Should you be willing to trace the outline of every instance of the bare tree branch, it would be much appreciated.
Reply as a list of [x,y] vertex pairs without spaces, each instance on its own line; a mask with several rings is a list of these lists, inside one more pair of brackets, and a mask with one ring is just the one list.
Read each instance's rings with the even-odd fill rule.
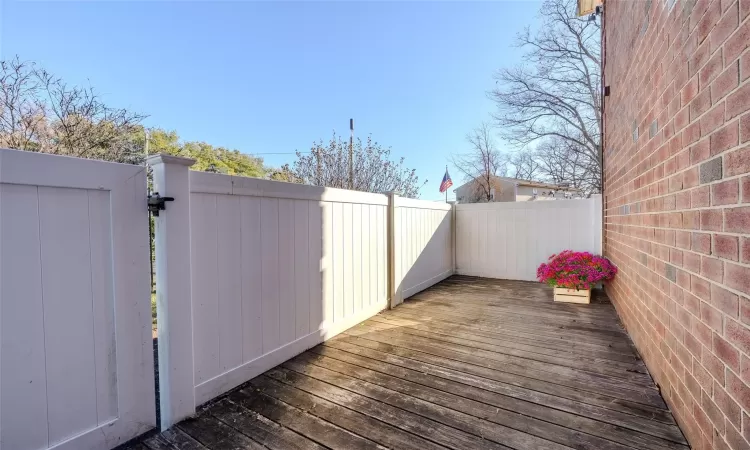
[[[495,117],[504,139],[522,149],[534,144],[540,149],[525,156],[537,160],[544,157],[553,158],[543,164],[545,178],[556,178],[564,173],[574,178],[563,182],[578,183],[582,179],[591,180],[587,190],[591,192],[600,191],[601,155],[601,79],[600,28],[599,21],[576,17],[576,2],[572,0],[545,0],[540,10],[542,22],[538,32],[533,34],[527,29],[518,36],[517,46],[526,50],[524,64],[496,73],[497,87],[488,95],[499,106]],[[562,153],[576,163],[576,170],[551,167],[561,162],[557,157]],[[580,174],[581,169],[591,171],[584,176]]]
[[495,144],[491,125],[483,123],[466,136],[467,141],[471,144],[472,150],[468,153],[451,156],[452,163],[462,175],[464,181],[470,183],[471,191],[466,200],[470,202],[483,202],[492,200],[493,188],[496,196],[501,195],[501,184],[496,182],[496,176],[505,176],[507,161],[503,154],[498,151]]
[[[353,182],[354,190],[379,193],[396,192],[405,197],[415,198],[419,197],[419,190],[427,181],[420,184],[415,169],[404,168],[404,158],[400,158],[397,162],[391,161],[391,149],[383,147],[369,136],[364,143],[359,138],[355,141],[353,147],[354,161],[353,166],[355,175]],[[297,160],[291,169],[286,168],[287,172],[279,174],[276,179],[281,179],[314,185],[348,189],[349,183],[349,145],[334,134],[326,146],[322,141],[313,143],[310,154],[297,153]]]

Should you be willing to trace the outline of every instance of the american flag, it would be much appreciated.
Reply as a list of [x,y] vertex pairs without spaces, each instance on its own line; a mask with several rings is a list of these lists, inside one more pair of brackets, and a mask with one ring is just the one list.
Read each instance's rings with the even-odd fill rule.
[[446,192],[448,188],[450,188],[453,184],[447,169],[447,167],[446,166],[446,171],[444,176],[440,185],[439,192],[441,193]]

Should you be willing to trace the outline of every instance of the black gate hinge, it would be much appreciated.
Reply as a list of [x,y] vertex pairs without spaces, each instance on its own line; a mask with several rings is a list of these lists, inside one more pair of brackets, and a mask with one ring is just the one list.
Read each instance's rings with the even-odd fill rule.
[[166,210],[166,206],[165,202],[170,201],[174,201],[174,197],[161,197],[157,191],[153,195],[149,195],[147,200],[148,210],[150,212],[156,217],[160,216],[159,215],[159,211]]

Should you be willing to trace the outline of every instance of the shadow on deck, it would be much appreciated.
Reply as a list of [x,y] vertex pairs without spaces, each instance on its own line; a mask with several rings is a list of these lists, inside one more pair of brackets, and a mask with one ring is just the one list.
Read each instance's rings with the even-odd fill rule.
[[195,419],[186,420],[170,430],[131,447],[138,450],[191,449],[365,449],[369,448],[428,449],[629,449],[687,449],[686,442],[618,320],[614,309],[602,292],[595,295],[591,306],[553,303],[551,289],[537,283],[454,276],[418,294],[393,310],[385,312],[269,371],[201,410]]

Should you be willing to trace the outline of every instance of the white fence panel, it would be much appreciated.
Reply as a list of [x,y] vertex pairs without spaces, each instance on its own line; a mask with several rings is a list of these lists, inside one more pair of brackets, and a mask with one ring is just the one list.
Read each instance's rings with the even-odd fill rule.
[[155,426],[153,360],[149,298],[149,249],[145,167],[0,149],[0,448],[12,450],[113,448]]
[[[386,213],[388,198],[382,195],[199,172],[187,172],[192,160],[158,156],[153,158],[156,189],[177,199],[157,221],[157,304],[160,327],[160,374],[163,429],[191,413],[200,405],[319,343],[387,308]],[[176,230],[176,235],[191,250],[183,256],[191,262],[175,274],[159,265],[160,240]],[[172,213],[188,218],[187,224],[175,221],[166,226],[164,221]],[[180,198],[189,197],[189,212],[180,210]],[[176,289],[182,293],[179,297],[163,294],[162,289]],[[168,324],[163,337],[161,326],[162,313]],[[174,250],[163,250],[172,261],[177,257]],[[186,327],[192,332],[188,338],[181,331]],[[186,304],[183,299],[186,294],[191,300]],[[189,282],[189,290],[180,285]]]
[[518,202],[471,204],[456,204],[456,272],[460,274],[505,279],[536,280],[536,268],[552,254],[566,249],[601,253],[601,195],[596,195],[589,199],[536,202]]
[[393,306],[400,304],[403,300],[431,286],[453,274],[452,231],[452,204],[419,200],[394,196],[394,253],[395,289]]
[[[386,227],[384,217],[387,201],[386,196],[197,172],[190,172],[191,271],[193,308],[196,405],[203,403],[386,308],[384,250]],[[370,283],[371,268],[375,279]]]

